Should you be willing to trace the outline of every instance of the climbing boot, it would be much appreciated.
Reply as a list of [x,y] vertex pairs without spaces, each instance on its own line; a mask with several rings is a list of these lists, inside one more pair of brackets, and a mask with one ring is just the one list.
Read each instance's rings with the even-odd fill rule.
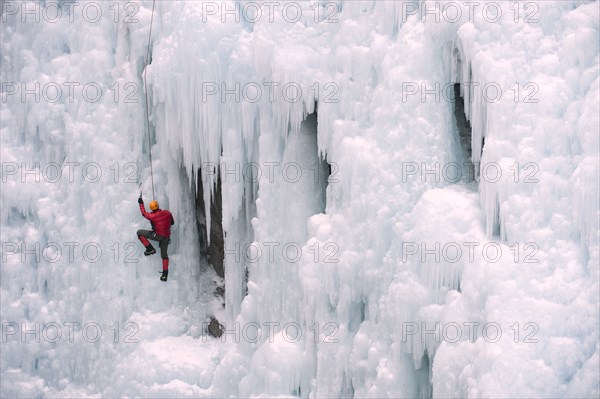
[[161,276],[160,279],[162,281],[167,281],[168,275],[168,271],[164,270],[166,271],[163,271]]
[[155,248],[151,245],[150,245],[146,247],[146,251],[144,253],[145,256],[147,256],[155,254],[156,252]]

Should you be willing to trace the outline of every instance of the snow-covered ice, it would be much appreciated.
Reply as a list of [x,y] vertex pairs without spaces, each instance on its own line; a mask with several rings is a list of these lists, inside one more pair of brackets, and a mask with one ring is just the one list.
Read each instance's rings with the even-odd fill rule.
[[[596,397],[600,396],[599,280],[600,5],[595,1],[492,2],[430,1],[158,1],[152,18],[152,0],[105,2],[2,1],[0,155],[2,164],[0,285],[2,332],[0,367],[0,397]],[[148,227],[136,204],[141,190],[148,204],[153,192],[160,205],[174,214],[169,282],[159,282],[160,257],[144,257],[135,231]],[[225,280],[214,271],[199,244],[196,194],[204,198],[206,224],[214,223],[210,207],[220,183]],[[470,160],[461,144],[454,109],[454,84],[459,85],[471,131]],[[206,328],[213,317],[220,322],[225,334],[215,339]],[[148,88],[150,129],[146,129],[145,82]],[[145,66],[151,18],[150,63]],[[224,280],[224,294],[215,293]]]

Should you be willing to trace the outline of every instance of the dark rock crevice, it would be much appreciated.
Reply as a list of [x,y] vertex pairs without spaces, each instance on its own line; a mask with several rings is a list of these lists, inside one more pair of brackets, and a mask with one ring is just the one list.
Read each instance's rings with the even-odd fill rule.
[[[222,224],[222,195],[221,180],[218,170],[203,170],[200,168],[197,175],[195,197],[195,215],[199,241],[198,244],[200,255],[199,263],[208,263],[214,270],[218,277],[214,281],[214,290],[213,294],[220,302],[222,307],[225,307],[224,262],[224,234]],[[212,192],[210,207],[210,226],[208,226],[208,219],[206,213],[206,205],[203,194],[204,192],[204,185],[208,183],[206,177],[209,173],[218,177]],[[214,315],[210,315],[207,331],[212,337],[218,337],[222,335],[223,327],[219,322]]]
[[200,253],[214,269],[216,273],[219,277],[224,278],[224,234],[222,226],[222,197],[221,180],[220,175],[218,176],[215,189],[213,190],[212,199],[210,206],[210,228],[207,224],[206,209],[203,193],[205,181],[202,169],[198,169],[197,187],[196,196],[196,223],[198,228]]
[[458,83],[454,83],[454,105],[453,109],[454,113],[456,126],[462,151],[463,180],[470,182],[474,181],[477,172],[472,161],[472,130],[471,125],[465,114],[465,108],[464,99],[461,95],[461,85]]

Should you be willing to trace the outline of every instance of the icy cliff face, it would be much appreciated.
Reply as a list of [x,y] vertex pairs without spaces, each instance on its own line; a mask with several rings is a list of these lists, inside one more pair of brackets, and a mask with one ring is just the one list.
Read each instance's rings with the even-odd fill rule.
[[[83,2],[79,5],[5,2],[2,7],[2,282],[2,396],[128,395],[176,396],[433,397],[598,396],[598,220],[599,86],[598,3],[573,1],[513,3],[425,2],[156,2],[151,39],[151,61],[146,70],[150,108],[150,133],[146,128],[143,83],[152,1],[120,3]],[[136,199],[141,189],[148,202],[151,193],[148,138],[153,158],[155,198],[175,215],[169,283],[158,282],[159,259],[143,257],[134,231],[148,227],[138,214]],[[200,253],[194,208],[197,179],[201,179],[207,225],[218,173],[221,178],[225,265],[225,309],[212,294],[218,279]],[[470,145],[474,174],[460,142],[454,109],[454,85],[459,83],[472,133]],[[226,330],[221,340],[207,337],[206,320],[216,316]]]

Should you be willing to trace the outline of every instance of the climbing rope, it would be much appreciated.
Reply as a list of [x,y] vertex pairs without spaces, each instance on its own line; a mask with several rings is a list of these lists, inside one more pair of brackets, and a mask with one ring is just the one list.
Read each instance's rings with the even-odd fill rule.
[[149,31],[147,50],[146,65],[144,69],[144,82],[146,105],[146,117],[148,137],[148,149],[150,164],[151,175],[152,191],[152,198],[155,199],[154,185],[153,174],[152,159],[151,150],[150,129],[149,112],[149,104],[147,82],[146,76],[147,68],[149,63],[151,34],[152,30],[155,5],[156,0],[153,0],[150,28]]

